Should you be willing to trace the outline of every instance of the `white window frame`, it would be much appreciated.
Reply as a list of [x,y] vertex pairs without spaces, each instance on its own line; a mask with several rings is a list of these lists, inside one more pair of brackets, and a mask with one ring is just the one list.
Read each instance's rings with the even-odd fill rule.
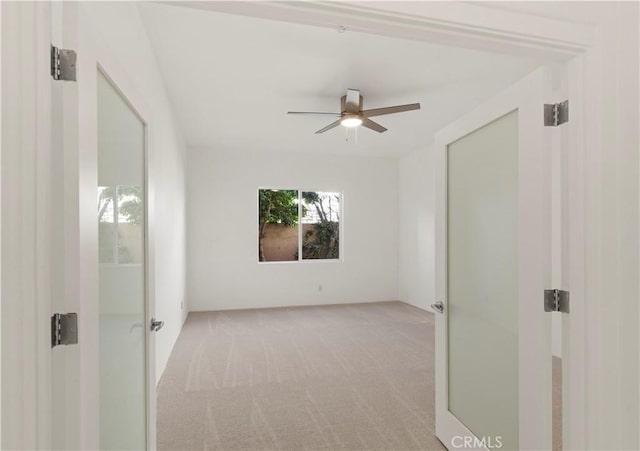
[[[285,261],[259,261],[259,253],[257,256],[257,261],[258,265],[312,263],[310,264],[333,263],[342,263],[344,258],[344,194],[342,190],[328,189],[316,189],[272,187],[258,187],[256,193],[256,224],[259,224],[260,211],[259,202],[259,192],[262,190],[278,190],[282,191],[289,190],[296,190],[298,193],[298,259]],[[302,192],[311,192],[336,193],[340,195],[339,218],[339,258],[333,259],[302,259]],[[256,234],[256,249],[259,249],[259,228]]]

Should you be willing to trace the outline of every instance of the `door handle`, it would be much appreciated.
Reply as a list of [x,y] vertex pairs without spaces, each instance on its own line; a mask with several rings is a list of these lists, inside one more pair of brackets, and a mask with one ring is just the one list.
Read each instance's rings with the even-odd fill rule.
[[444,306],[442,302],[440,301],[435,302],[437,303],[431,304],[431,308],[441,314],[444,312]]
[[152,317],[151,319],[150,330],[153,331],[157,332],[158,331],[164,326],[164,322],[163,321],[159,321]]
[[144,326],[145,325],[141,322],[136,322],[132,324],[130,328],[130,333],[132,333],[135,328],[143,328]]

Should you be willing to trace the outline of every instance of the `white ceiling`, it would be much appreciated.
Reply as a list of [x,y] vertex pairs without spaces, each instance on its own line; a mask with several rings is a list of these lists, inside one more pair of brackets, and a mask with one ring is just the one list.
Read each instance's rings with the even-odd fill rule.
[[[337,30],[156,3],[142,3],[140,7],[172,103],[189,146],[231,150],[357,154],[397,157],[432,143],[434,132],[537,67],[538,61],[354,32],[337,33]],[[418,102],[422,104],[422,110],[373,118],[389,130],[383,134],[359,127],[356,144],[352,132],[347,143],[344,127],[339,127],[317,136],[315,131],[332,122],[333,118],[286,116],[287,110],[339,112],[339,99],[348,88],[360,89],[366,109]]]

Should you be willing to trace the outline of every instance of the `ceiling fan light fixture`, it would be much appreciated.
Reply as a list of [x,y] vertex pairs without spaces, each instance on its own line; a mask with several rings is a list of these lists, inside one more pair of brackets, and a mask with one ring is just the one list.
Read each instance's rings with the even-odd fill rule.
[[372,117],[411,111],[420,109],[420,103],[417,103],[363,110],[363,97],[358,89],[348,89],[347,94],[341,97],[340,102],[341,109],[339,113],[326,113],[310,112],[290,111],[286,114],[305,115],[319,115],[332,116],[338,119],[315,132],[315,134],[321,134],[341,125],[347,128],[355,128],[362,125],[364,127],[379,133],[383,133],[387,131],[385,127],[378,123],[370,119]]
[[355,114],[345,114],[341,120],[341,125],[342,125],[348,128],[353,128],[361,125],[363,121],[361,117],[359,115]]

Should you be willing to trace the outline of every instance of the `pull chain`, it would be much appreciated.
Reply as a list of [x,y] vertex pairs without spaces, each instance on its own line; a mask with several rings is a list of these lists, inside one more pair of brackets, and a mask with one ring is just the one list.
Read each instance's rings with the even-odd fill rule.
[[[358,127],[353,127],[354,133],[354,144],[356,144],[357,146],[358,140]],[[345,141],[348,142],[349,142],[349,132],[350,128],[346,127],[345,128]]]

